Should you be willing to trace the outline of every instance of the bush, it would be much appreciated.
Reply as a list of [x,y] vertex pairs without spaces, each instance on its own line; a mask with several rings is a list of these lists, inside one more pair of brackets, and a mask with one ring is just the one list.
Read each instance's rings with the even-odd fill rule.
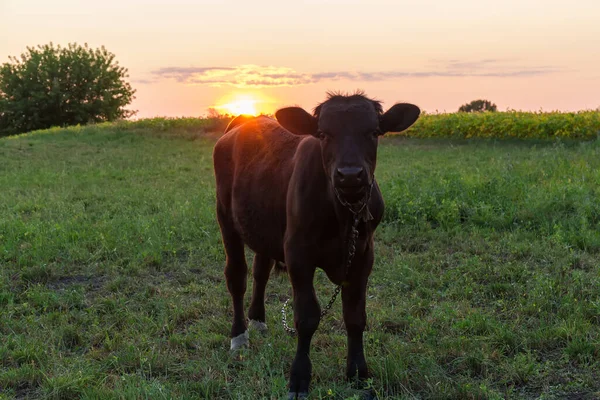
[[412,127],[399,134],[404,136],[417,137],[444,137],[467,138],[477,137],[484,138],[518,138],[537,139],[560,138],[583,139],[596,139],[600,134],[600,112],[594,111],[564,112],[533,112],[507,111],[509,112],[476,113],[423,114]]
[[475,100],[461,106],[458,111],[461,112],[481,112],[488,111],[493,112],[497,111],[497,105],[487,100],[479,100]]
[[28,47],[26,52],[19,57],[9,57],[10,62],[0,65],[0,136],[48,128],[54,126],[63,126],[111,121],[132,116],[134,112],[123,108],[133,101],[135,91],[124,79],[128,77],[126,69],[118,65],[113,54],[104,48],[92,49],[85,45],[70,44],[66,47],[55,46],[51,43],[43,46]]

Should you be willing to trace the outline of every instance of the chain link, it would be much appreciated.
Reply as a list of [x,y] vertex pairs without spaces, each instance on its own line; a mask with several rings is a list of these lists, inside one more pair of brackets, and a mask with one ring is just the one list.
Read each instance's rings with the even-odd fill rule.
[[[354,215],[353,223],[351,228],[348,246],[348,255],[345,266],[344,280],[341,285],[339,285],[335,288],[334,293],[328,303],[323,309],[320,314],[321,318],[325,316],[331,309],[342,289],[342,288],[348,277],[348,272],[356,251],[356,243],[359,233],[357,228],[360,218],[359,214],[365,206],[364,204],[357,213],[350,209],[350,210]],[[282,323],[285,331],[292,335],[296,334],[296,330],[288,325],[287,320],[287,315],[286,310],[290,300],[288,298],[284,303],[281,310],[282,316]],[[368,202],[368,196],[365,205]]]
[[284,303],[281,310],[282,318],[282,323],[285,331],[292,335],[296,334],[296,329],[289,327],[289,326],[287,322],[286,309],[290,300],[291,299],[287,299]]

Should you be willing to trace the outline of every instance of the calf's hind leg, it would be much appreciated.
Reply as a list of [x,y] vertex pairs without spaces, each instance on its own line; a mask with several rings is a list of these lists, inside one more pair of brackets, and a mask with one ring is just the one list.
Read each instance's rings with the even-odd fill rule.
[[254,258],[253,269],[253,288],[251,302],[248,313],[250,327],[257,330],[264,334],[267,330],[265,310],[265,291],[266,287],[274,261],[268,257],[257,253]]
[[231,350],[236,350],[249,344],[248,335],[245,318],[243,305],[247,282],[247,265],[245,260],[244,245],[243,241],[239,234],[235,231],[233,223],[231,219],[221,206],[217,206],[217,216],[221,231],[222,238],[226,254],[226,263],[224,273],[226,280],[228,290],[232,298],[233,306],[233,320],[231,334]]

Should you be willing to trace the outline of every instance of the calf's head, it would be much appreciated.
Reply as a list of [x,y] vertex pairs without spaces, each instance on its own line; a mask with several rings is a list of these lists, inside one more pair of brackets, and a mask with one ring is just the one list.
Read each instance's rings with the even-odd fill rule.
[[330,94],[327,100],[316,107],[313,116],[300,107],[290,107],[281,109],[276,112],[276,118],[283,127],[295,134],[316,136],[320,141],[323,167],[333,186],[345,200],[352,203],[360,200],[372,183],[376,164],[378,137],[388,132],[400,132],[411,126],[418,118],[420,111],[417,106],[404,103],[396,104],[383,114],[381,103],[368,98],[362,94],[350,95]]

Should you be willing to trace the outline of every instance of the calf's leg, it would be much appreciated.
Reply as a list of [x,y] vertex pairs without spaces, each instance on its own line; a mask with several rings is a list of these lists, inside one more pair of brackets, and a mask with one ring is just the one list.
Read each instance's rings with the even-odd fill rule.
[[231,334],[231,350],[236,350],[249,344],[248,335],[245,318],[243,305],[247,282],[247,266],[244,253],[244,244],[239,234],[235,231],[233,222],[222,207],[217,206],[217,215],[226,254],[226,264],[224,272],[228,290],[232,298],[233,306],[233,320]]
[[303,398],[307,396],[311,378],[312,368],[311,362],[309,357],[311,340],[313,335],[317,329],[320,321],[320,307],[314,290],[313,281],[315,271],[315,267],[310,267],[304,263],[298,264],[290,261],[288,267],[293,290],[294,322],[297,333],[297,348],[295,357],[292,363],[290,375],[288,399]]
[[367,250],[366,254],[357,258],[353,264],[348,284],[343,287],[342,291],[343,313],[344,321],[347,332],[347,362],[346,375],[348,379],[353,379],[357,373],[360,380],[366,380],[369,376],[368,368],[365,358],[363,344],[363,334],[366,324],[366,290],[368,279],[373,263],[373,254],[372,250]]
[[255,329],[264,334],[267,330],[265,310],[265,291],[266,287],[274,261],[268,257],[257,253],[254,258],[253,269],[253,286],[251,302],[248,313],[250,327]]
[[361,282],[343,288],[342,292],[343,308],[343,315],[347,333],[347,360],[346,375],[348,379],[353,379],[358,371],[358,378],[363,380],[368,378],[368,369],[364,354],[363,341],[363,334],[366,324],[365,296],[366,284],[362,285]]

